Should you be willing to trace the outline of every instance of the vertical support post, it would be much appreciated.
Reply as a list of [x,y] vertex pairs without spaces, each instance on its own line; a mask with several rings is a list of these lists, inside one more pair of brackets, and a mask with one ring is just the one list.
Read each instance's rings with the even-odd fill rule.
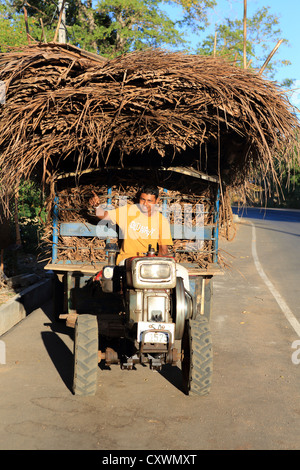
[[216,200],[215,205],[214,224],[215,225],[214,230],[214,249],[213,260],[216,264],[218,261],[218,247],[219,227],[219,219],[220,199],[220,188],[218,187]]
[[66,39],[65,12],[65,0],[59,0],[58,11],[59,11],[59,15],[58,22],[54,37],[53,42],[57,42],[57,38],[59,35],[59,43],[66,43]]
[[62,10],[62,14],[61,19],[59,26],[59,30],[58,35],[59,39],[59,43],[63,43],[64,45],[67,41],[66,36],[66,15],[65,2],[64,2],[61,0],[59,0],[59,11]]
[[58,205],[59,199],[56,195],[54,199],[53,218],[53,234],[52,253],[52,262],[55,263],[57,259],[57,254],[58,234]]
[[[163,200],[162,209],[162,213],[166,218],[167,214],[167,199],[165,198]],[[166,195],[168,190],[164,188],[163,191]]]
[[110,186],[108,189],[108,196],[107,205],[110,206],[112,202],[111,196],[112,194],[112,189]]
[[247,59],[246,55],[247,47],[247,0],[244,0],[244,8],[243,27],[243,64],[245,70],[247,67]]

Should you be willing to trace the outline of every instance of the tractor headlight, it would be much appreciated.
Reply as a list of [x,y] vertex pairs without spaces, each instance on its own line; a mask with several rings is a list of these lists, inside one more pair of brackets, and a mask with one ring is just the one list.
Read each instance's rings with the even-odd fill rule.
[[176,263],[173,258],[163,257],[137,257],[129,259],[126,265],[126,278],[128,287],[131,287],[141,289],[173,289],[176,285]]
[[110,280],[113,278],[114,271],[114,267],[110,266],[105,266],[103,269],[102,273],[103,279]]
[[154,280],[165,280],[170,279],[171,274],[171,270],[169,265],[167,264],[141,264],[140,269],[140,275],[142,279],[149,280],[153,279]]

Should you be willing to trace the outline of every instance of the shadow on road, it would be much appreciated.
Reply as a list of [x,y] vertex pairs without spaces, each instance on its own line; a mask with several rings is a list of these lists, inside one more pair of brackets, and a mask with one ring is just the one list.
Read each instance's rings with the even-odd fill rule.
[[246,218],[271,221],[293,222],[300,223],[300,210],[279,209],[247,207],[239,207],[233,206],[232,209],[233,213],[238,215],[239,217]]
[[69,390],[72,391],[73,375],[73,354],[65,344],[61,338],[53,331],[49,332],[42,332],[41,335],[46,349],[51,359],[61,378]]
[[184,393],[183,389],[182,380],[182,374],[181,370],[178,366],[166,365],[164,366],[163,366],[161,371],[159,371],[160,375],[161,375],[167,380],[176,388]]
[[284,233],[284,234],[293,236],[300,237],[300,234],[291,232],[283,231],[285,230],[280,230],[265,226],[258,223],[256,223],[255,226],[257,229],[271,231],[273,232]]
[[[74,365],[73,354],[68,347],[60,337],[59,335],[65,335],[73,339],[74,332],[74,328],[68,328],[63,321],[56,321],[54,318],[52,302],[44,305],[42,309],[51,322],[44,323],[44,326],[50,327],[52,331],[42,332],[41,335],[44,345],[48,354],[66,387],[72,392],[73,382],[73,371]],[[181,369],[177,366],[173,366],[168,364],[163,366],[159,374],[173,386],[183,393],[184,393],[182,382],[182,374]],[[102,369],[109,369],[109,366],[103,367],[100,362],[99,367]]]

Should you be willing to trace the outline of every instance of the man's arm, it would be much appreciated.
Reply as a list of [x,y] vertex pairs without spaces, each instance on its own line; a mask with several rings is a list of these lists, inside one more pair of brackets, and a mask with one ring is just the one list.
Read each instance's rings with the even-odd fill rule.
[[158,245],[158,256],[168,256],[169,254],[169,249],[168,251],[169,246],[173,246],[173,242],[171,234],[170,225],[166,218],[160,213],[160,229]]
[[168,245],[158,245],[158,256],[164,256],[168,255]]
[[93,190],[94,197],[93,195],[93,197],[89,199],[89,204],[94,207],[95,211],[95,215],[101,220],[110,220],[109,214],[107,210],[106,212],[100,205],[100,200],[99,198]]

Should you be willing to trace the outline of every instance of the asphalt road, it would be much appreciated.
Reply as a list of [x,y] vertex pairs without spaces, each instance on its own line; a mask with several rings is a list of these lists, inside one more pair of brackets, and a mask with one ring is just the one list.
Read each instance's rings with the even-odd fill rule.
[[178,367],[167,367],[160,373],[141,366],[132,371],[120,370],[118,366],[112,366],[110,370],[99,370],[98,390],[94,397],[77,397],[71,394],[73,330],[53,321],[50,305],[46,304],[0,338],[6,344],[6,364],[0,365],[0,449],[19,450],[99,450],[111,452],[128,451],[134,456],[136,451],[143,450],[149,453],[177,450],[186,454],[198,454],[200,450],[255,450],[300,449],[299,425],[300,415],[300,365],[295,359],[300,358],[292,346],[300,339],[258,271],[253,256],[253,223],[255,228],[257,255],[261,266],[292,312],[299,319],[297,296],[299,289],[299,261],[299,222],[260,219],[244,217],[237,226],[237,234],[232,242],[221,242],[221,253],[228,265],[224,276],[215,277],[213,311],[211,322],[214,347],[214,370],[212,391],[205,397],[189,397],[183,394],[181,387],[181,373]]
[[300,323],[300,305],[299,301],[300,295],[300,210],[261,209],[255,208],[250,208],[237,211],[244,221],[251,221],[255,226],[257,240],[256,244],[258,257],[265,273],[281,296],[285,299],[296,318]]

